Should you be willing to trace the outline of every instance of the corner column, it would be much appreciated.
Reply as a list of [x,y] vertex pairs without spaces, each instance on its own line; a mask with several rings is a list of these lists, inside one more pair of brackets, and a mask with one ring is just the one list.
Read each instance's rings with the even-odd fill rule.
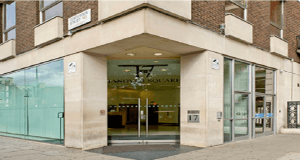
[[[204,51],[204,52],[186,55],[181,56],[181,90],[180,92],[181,102],[180,143],[183,145],[187,145],[201,147],[205,147],[223,144],[223,121],[221,118],[220,122],[217,118],[217,112],[223,112],[223,56],[219,54],[209,51]],[[200,114],[199,123],[194,123],[188,122],[188,110],[199,110]],[[219,60],[219,69],[212,69],[212,63],[213,59]]]
[[[68,147],[79,148],[84,150],[106,146],[107,146],[107,60],[105,56],[96,55],[92,55],[80,52],[66,57],[64,59],[65,87],[65,146]],[[71,69],[71,74],[69,64],[75,62],[75,71]],[[100,113],[100,111],[104,111],[105,113]]]

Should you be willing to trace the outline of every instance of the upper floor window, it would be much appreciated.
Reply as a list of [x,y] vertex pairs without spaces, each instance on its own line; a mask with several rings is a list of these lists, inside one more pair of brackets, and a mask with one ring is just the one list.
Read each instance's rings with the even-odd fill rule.
[[62,0],[40,0],[40,21],[41,23],[50,19],[56,16],[63,16],[63,4]]
[[247,18],[247,1],[245,0],[232,0],[228,1],[225,1],[225,13],[230,13],[235,15],[241,18],[246,20]]
[[4,16],[3,20],[4,32],[3,37],[4,41],[7,41],[11,39],[15,39],[16,37],[16,11],[15,2],[13,1],[8,1],[3,5],[4,9]]
[[270,15],[271,27],[270,29],[271,35],[275,35],[281,38],[283,37],[282,33],[283,25],[283,2],[281,1],[271,1],[270,4]]

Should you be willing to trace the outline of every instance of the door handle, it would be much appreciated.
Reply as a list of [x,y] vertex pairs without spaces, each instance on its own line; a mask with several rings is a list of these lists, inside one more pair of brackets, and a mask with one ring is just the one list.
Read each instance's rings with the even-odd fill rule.
[[149,122],[148,115],[148,106],[149,108],[148,103],[148,98],[146,98],[146,137],[148,137],[148,120]]
[[140,124],[140,117],[141,119],[140,112],[140,98],[138,98],[138,137],[140,137],[140,127],[141,129]]

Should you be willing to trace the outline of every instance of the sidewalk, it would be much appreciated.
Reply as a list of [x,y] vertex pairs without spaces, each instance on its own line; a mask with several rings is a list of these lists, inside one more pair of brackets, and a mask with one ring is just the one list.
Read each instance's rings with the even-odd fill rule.
[[[256,160],[300,160],[300,135],[284,135],[280,134],[278,135],[274,135],[232,143],[228,143],[223,145],[201,149],[168,157],[162,158],[159,160],[183,160],[187,159],[202,160],[249,160],[247,159]],[[67,160],[71,159],[94,160],[102,159],[107,160],[121,160],[125,158],[102,154],[89,152],[57,145],[16,139],[12,138],[0,137],[0,160],[28,160],[26,159],[35,160],[41,159],[44,160]],[[130,152],[126,153],[130,155]]]

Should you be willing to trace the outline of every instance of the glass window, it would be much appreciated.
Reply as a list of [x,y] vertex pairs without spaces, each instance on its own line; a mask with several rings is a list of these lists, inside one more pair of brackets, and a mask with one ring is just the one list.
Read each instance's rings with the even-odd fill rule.
[[280,33],[283,26],[282,15],[282,2],[280,1],[271,1],[270,4],[270,14],[271,28],[270,26],[271,35],[275,35],[281,37],[282,39],[281,33]]
[[16,37],[16,32],[15,27],[16,21],[16,17],[15,2],[13,1],[9,1],[11,2],[6,2],[4,6],[4,33],[4,40],[7,41],[11,39],[15,39]]
[[270,18],[271,22],[275,24],[277,26],[281,28],[282,26],[282,7],[281,9],[282,2],[280,1],[271,1],[270,4]]
[[230,1],[225,1],[225,13],[230,13],[235,15],[243,19],[244,19],[244,10],[246,7],[246,1],[244,0],[232,0]]
[[5,30],[10,28],[11,27],[15,26],[16,22],[15,4],[15,2],[7,2],[5,5]]
[[43,0],[42,3],[43,1],[42,6],[43,8],[48,6],[53,3],[57,1],[55,0]]
[[240,137],[248,135],[249,131],[248,133],[248,120],[235,120],[234,123],[234,136],[236,137]]
[[281,29],[273,25],[270,25],[270,35],[274,35],[280,37],[281,35]]
[[26,114],[24,96],[24,90],[25,92],[24,86],[25,82],[24,81],[24,71],[20,71],[5,76],[1,78],[0,90],[1,98],[0,96],[1,101],[0,112],[0,135],[2,131],[3,132],[7,132],[15,134],[26,134]]
[[59,0],[55,0],[47,1],[42,0],[41,3],[42,20],[42,22],[46,21],[56,16],[61,16],[62,18],[63,14],[63,2]]
[[245,63],[241,62],[235,61],[234,78],[234,90],[237,91],[249,91],[249,65]]
[[62,117],[64,110],[64,83],[63,60],[59,60],[35,67],[24,70],[0,77],[0,135],[11,136],[21,138],[51,142],[56,143],[60,143],[64,136],[64,122]]
[[237,119],[247,119],[248,117],[248,94],[235,94],[235,99],[234,114],[234,118]]
[[273,94],[274,92],[274,71],[259,67],[255,67],[255,92],[270,94]]
[[232,109],[231,98],[232,100],[231,91],[232,91],[231,88],[232,88],[231,83],[232,79],[231,78],[232,75],[231,74],[232,69],[231,65],[232,61],[227,59],[224,59],[224,119],[232,118],[231,117]]
[[228,142],[231,141],[232,133],[232,129],[231,131],[232,128],[231,123],[232,125],[232,121],[230,120],[224,120],[224,142]]
[[16,39],[16,29],[15,28],[5,33],[5,41],[12,39]]

